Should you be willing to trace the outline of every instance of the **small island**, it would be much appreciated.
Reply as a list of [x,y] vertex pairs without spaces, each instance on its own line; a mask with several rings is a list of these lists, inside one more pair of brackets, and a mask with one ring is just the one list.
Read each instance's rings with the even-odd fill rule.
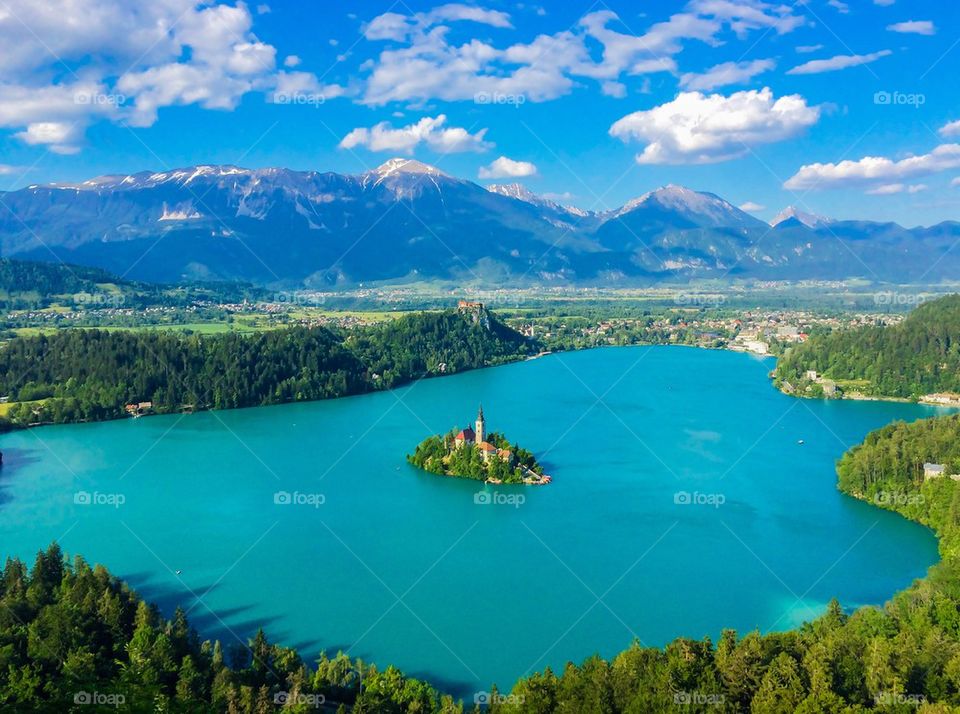
[[474,428],[454,429],[444,435],[437,435],[429,437],[417,446],[414,453],[406,458],[411,464],[428,472],[439,475],[473,479],[495,484],[516,484],[543,485],[551,482],[551,477],[545,474],[532,453],[511,443],[501,434],[487,431],[481,404]]

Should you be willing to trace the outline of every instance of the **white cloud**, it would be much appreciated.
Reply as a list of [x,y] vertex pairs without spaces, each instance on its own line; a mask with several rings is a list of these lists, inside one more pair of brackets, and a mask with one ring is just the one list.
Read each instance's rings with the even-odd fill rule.
[[960,177],[957,177],[952,179],[950,184],[952,187],[956,187],[960,186]]
[[878,6],[892,6],[895,2],[895,0],[873,0],[874,4]]
[[869,195],[890,195],[902,193],[905,187],[905,185],[901,183],[895,183],[891,184],[883,184],[867,190],[864,192]]
[[468,21],[500,28],[512,28],[508,13],[455,3],[451,3],[437,7],[428,12],[417,13],[411,16],[393,12],[388,12],[376,17],[363,27],[364,36],[369,40],[391,40],[399,42],[406,40],[412,35],[424,29],[445,22]]
[[616,98],[624,98],[627,93],[627,88],[623,83],[612,81],[606,81],[601,84],[601,90],[604,95]]
[[298,67],[301,63],[301,58],[296,55],[288,55],[284,60],[284,66],[290,68]]
[[877,52],[864,55],[840,55],[825,59],[813,60],[788,70],[787,74],[797,75],[804,74],[814,74],[839,70],[871,63],[881,58],[891,55],[892,50],[882,50]]
[[743,156],[755,146],[782,140],[795,136],[819,120],[820,108],[808,106],[805,99],[798,95],[788,95],[775,100],[769,87],[759,91],[755,90],[736,92],[728,97],[720,94],[705,95],[698,92],[684,92],[672,101],[649,110],[635,112],[620,119],[610,128],[610,134],[624,141],[638,140],[647,142],[647,146],[636,158],[640,164],[682,164],[719,162]]
[[473,16],[468,18],[465,5],[446,5],[447,11],[410,14],[388,12],[374,18],[364,28],[366,39],[394,41],[371,63],[362,101],[373,106],[398,101],[423,104],[433,100],[471,100],[479,93],[521,96],[530,101],[547,101],[571,92],[581,77],[598,81],[606,94],[616,97],[621,90],[616,86],[624,76],[678,71],[675,57],[689,41],[717,47],[724,42],[724,30],[731,30],[742,38],[755,29],[786,34],[807,21],[786,4],[776,5],[758,0],[691,0],[683,10],[649,26],[639,34],[628,32],[614,12],[602,10],[586,14],[570,29],[553,34],[542,34],[529,41],[500,46],[476,38],[459,45],[449,40],[450,29],[442,21],[469,19],[498,27],[507,27],[510,19],[502,13],[470,7]]
[[827,4],[835,9],[842,14],[849,14],[849,7],[846,3],[841,0],[828,0]]
[[811,53],[819,50],[823,48],[823,44],[816,44],[814,45],[800,45],[795,48],[796,52],[803,54]]
[[537,173],[537,168],[533,163],[522,161],[515,161],[505,156],[501,156],[487,166],[480,168],[478,175],[480,179],[514,178],[535,176]]
[[66,154],[73,154],[79,152],[79,147],[76,142],[79,138],[79,132],[74,124],[56,122],[39,122],[28,124],[25,130],[14,135],[29,145],[46,145],[53,153]]
[[457,127],[444,128],[447,119],[446,115],[441,114],[434,118],[426,116],[416,123],[400,128],[394,128],[386,121],[369,128],[355,128],[345,136],[339,144],[340,148],[349,149],[361,146],[375,152],[397,152],[409,154],[421,143],[440,153],[482,152],[490,148],[492,144],[484,140],[486,128],[472,135],[465,129]]
[[[50,146],[60,151],[74,151],[82,142],[82,134],[91,123],[104,118],[140,126],[153,124],[161,107],[193,104],[212,109],[232,109],[247,92],[269,92],[278,80],[276,49],[254,35],[252,10],[242,2],[231,5],[218,1],[199,3],[195,0],[160,0],[132,4],[126,0],[80,0],[40,3],[29,0],[5,0],[0,9],[0,44],[4,49],[4,61],[0,67],[0,128],[19,130],[14,135],[29,144]],[[33,125],[72,126],[68,141],[56,141],[56,132]],[[266,6],[256,8],[262,14]]]
[[927,184],[918,184],[908,185],[901,183],[893,183],[891,184],[882,184],[864,191],[869,195],[892,195],[902,193],[905,191],[910,194],[915,194],[928,189]]
[[734,62],[727,62],[713,66],[701,74],[691,73],[684,73],[680,79],[680,86],[686,89],[700,91],[713,89],[724,86],[749,82],[754,76],[773,69],[776,63],[771,59],[761,59],[752,61]]
[[911,20],[892,24],[887,26],[887,30],[899,33],[927,35],[934,35],[936,32],[936,27],[932,21],[915,21]]
[[17,171],[17,167],[11,165],[5,164],[0,164],[0,175],[10,175]]
[[740,205],[739,209],[746,212],[754,212],[764,210],[766,206],[750,201]]
[[856,161],[847,160],[836,163],[816,163],[802,166],[798,172],[784,183],[784,187],[790,189],[832,188],[866,184],[898,182],[908,178],[932,174],[949,169],[960,167],[960,144],[941,144],[927,154],[910,157],[897,161],[884,157],[867,156]]
[[960,120],[956,120],[946,124],[937,131],[944,137],[949,137],[960,136]]

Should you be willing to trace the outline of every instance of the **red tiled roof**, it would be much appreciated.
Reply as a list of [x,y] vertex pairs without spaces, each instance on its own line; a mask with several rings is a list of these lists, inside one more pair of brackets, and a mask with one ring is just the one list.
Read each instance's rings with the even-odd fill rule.
[[480,450],[486,452],[496,452],[497,448],[488,442],[484,441],[479,444]]
[[460,431],[455,437],[456,440],[471,440],[471,441],[475,439],[475,433],[473,429],[469,427]]

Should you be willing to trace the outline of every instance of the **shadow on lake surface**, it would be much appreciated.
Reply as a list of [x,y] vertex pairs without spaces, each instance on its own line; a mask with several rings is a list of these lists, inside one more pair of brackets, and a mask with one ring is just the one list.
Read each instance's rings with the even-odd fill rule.
[[37,449],[5,448],[3,452],[3,462],[0,466],[0,506],[12,501],[9,485],[12,478],[21,469],[41,461]]

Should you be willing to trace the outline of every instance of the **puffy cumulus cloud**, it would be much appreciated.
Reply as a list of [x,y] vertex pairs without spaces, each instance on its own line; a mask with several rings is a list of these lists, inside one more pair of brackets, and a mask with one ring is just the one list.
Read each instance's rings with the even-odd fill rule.
[[533,163],[524,161],[516,161],[505,156],[501,156],[486,166],[480,168],[478,176],[482,179],[517,178],[535,176],[537,173],[537,168]]
[[72,124],[57,122],[38,122],[28,124],[25,130],[14,135],[29,145],[47,145],[53,152],[63,154],[73,154],[79,151],[77,143],[80,133],[77,129],[76,124]]
[[847,160],[836,163],[816,163],[802,166],[798,172],[784,183],[784,188],[793,189],[835,188],[875,183],[879,185],[901,183],[905,179],[931,174],[960,167],[960,144],[941,144],[928,153],[896,161],[886,157],[867,156],[855,161]]
[[821,108],[808,105],[802,96],[790,95],[775,99],[769,87],[761,90],[740,91],[728,96],[717,94],[705,95],[698,92],[683,92],[672,101],[649,110],[635,112],[622,118],[612,125],[609,134],[626,142],[634,139],[648,143],[636,159],[640,164],[689,164],[718,162],[743,156],[754,146],[775,142],[795,136],[818,121]]
[[753,212],[765,210],[765,206],[751,201],[747,201],[739,206],[739,209],[746,212]]
[[340,141],[339,148],[348,149],[363,147],[374,152],[386,152],[411,154],[416,147],[422,143],[439,153],[481,152],[491,148],[492,144],[484,140],[486,128],[472,134],[465,129],[458,127],[444,127],[447,117],[441,114],[436,117],[424,117],[417,122],[401,128],[394,128],[389,122],[382,122],[370,128],[361,127],[353,129]]
[[892,24],[887,26],[887,30],[899,33],[909,34],[932,35],[936,34],[936,27],[932,21],[916,21],[912,20]]
[[619,81],[625,76],[678,71],[675,57],[689,41],[720,46],[725,29],[742,37],[755,30],[787,33],[807,22],[791,7],[755,0],[691,0],[683,10],[634,34],[613,11],[601,10],[585,14],[573,28],[552,34],[541,34],[531,40],[501,46],[475,39],[458,44],[450,40],[452,21],[470,20],[496,27],[509,27],[509,17],[499,12],[448,4],[427,13],[405,14],[388,11],[363,26],[366,39],[393,42],[371,62],[362,101],[373,106],[398,101],[424,103],[433,100],[470,100],[480,93],[490,95],[520,95],[531,101],[546,101],[569,93],[581,78],[596,80],[607,95],[619,96]]
[[882,50],[877,52],[864,55],[838,55],[831,58],[814,60],[799,65],[787,71],[787,74],[798,75],[815,74],[839,70],[855,66],[869,64],[892,54],[892,50]]
[[680,77],[680,86],[689,90],[705,91],[733,84],[741,84],[747,82],[759,74],[773,69],[776,64],[771,58],[750,61],[736,62],[727,62],[716,65],[699,74],[695,73],[685,73]]
[[420,30],[445,22],[468,21],[500,28],[512,28],[508,13],[455,3],[445,4],[427,12],[406,15],[390,11],[376,17],[364,26],[363,33],[367,40],[383,40],[404,41]]
[[[60,151],[76,151],[86,126],[105,117],[143,127],[154,122],[161,107],[194,103],[209,109],[233,109],[244,94],[253,91],[269,92],[283,76],[276,70],[276,48],[255,37],[251,12],[244,3],[202,2],[195,0],[154,0],[148,3],[133,3],[122,0],[53,0],[39,4],[30,0],[6,0],[0,7],[0,43],[4,48],[4,61],[0,69],[0,128],[18,130],[14,135],[30,144],[45,145]],[[66,134],[52,127],[74,127]]]
[[941,135],[947,137],[951,137],[960,136],[960,120],[956,120],[946,124],[938,130]]

